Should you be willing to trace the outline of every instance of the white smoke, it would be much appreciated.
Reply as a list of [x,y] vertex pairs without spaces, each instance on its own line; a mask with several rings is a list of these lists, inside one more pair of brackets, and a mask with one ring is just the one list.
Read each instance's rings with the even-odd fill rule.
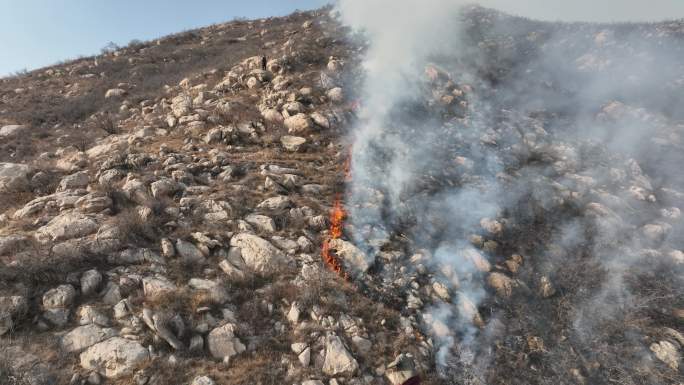
[[[633,230],[644,223],[624,224],[635,209],[619,206],[630,197],[605,194],[593,185],[634,183],[647,192],[653,188],[626,159],[639,154],[653,127],[628,116],[619,124],[602,126],[595,122],[596,108],[618,95],[628,96],[636,90],[642,95],[655,94],[658,82],[667,78],[676,57],[668,56],[629,58],[604,54],[604,47],[611,44],[611,35],[592,28],[547,38],[538,57],[526,57],[528,70],[550,78],[533,85],[528,77],[508,80],[507,87],[491,98],[505,103],[490,102],[486,81],[471,74],[458,72],[464,61],[476,62],[476,66],[486,68],[483,50],[462,45],[461,9],[472,1],[426,0],[340,0],[337,7],[343,22],[369,39],[363,67],[365,79],[359,96],[363,105],[354,135],[350,210],[357,242],[372,259],[382,245],[390,243],[392,234],[405,228],[420,229],[410,234],[419,247],[429,248],[429,263],[438,280],[457,292],[448,303],[439,303],[423,312],[425,326],[436,340],[437,364],[443,369],[453,363],[483,367],[487,358],[478,357],[479,344],[488,342],[487,328],[477,314],[477,306],[487,299],[482,266],[487,260],[486,252],[472,248],[470,235],[481,233],[480,219],[495,218],[504,210],[518,209],[521,196],[553,215],[560,215],[553,237],[563,253],[540,255],[539,272],[552,275],[567,259],[567,253],[593,241],[592,256],[607,273],[601,289],[579,309],[573,326],[583,334],[590,334],[596,322],[593,309],[602,308],[599,323],[631,305],[632,300],[623,276],[640,262],[645,246],[633,238]],[[484,0],[477,3],[519,15],[549,20],[620,21],[684,17],[684,3],[661,1],[661,7],[634,1],[520,1]],[[433,62],[449,67],[438,75],[450,77],[439,81],[461,85],[471,82],[482,88],[467,94],[468,115],[445,122],[434,117],[432,107],[423,105],[433,94],[424,69]],[[568,191],[598,200],[602,197],[611,202],[595,217],[564,219],[558,212]],[[577,110],[568,133],[527,118],[526,114],[540,105]],[[582,169],[581,164],[593,161],[578,153],[579,144],[592,140],[626,157],[611,160],[610,168]],[[565,50],[567,40],[589,41],[593,55],[577,58]],[[551,166],[526,165],[524,157],[543,156],[562,154]],[[432,191],[425,187],[426,174],[438,180],[456,179],[459,183]],[[576,66],[586,62],[589,67],[605,65],[611,70],[584,77],[577,75]],[[547,92],[564,80],[563,86],[578,84],[571,97]],[[514,104],[518,112],[506,111],[502,118],[501,104]],[[515,181],[506,180],[507,167],[514,169]],[[619,183],[611,181],[627,168],[627,175]],[[455,155],[466,155],[472,158],[454,162]],[[549,136],[547,130],[559,130],[558,137]],[[597,231],[590,238],[585,234],[590,227]],[[652,71],[655,62],[662,68],[660,73]],[[632,48],[638,51],[638,39],[632,40]],[[555,174],[565,175],[550,181]],[[496,324],[493,314],[488,321]],[[667,179],[663,172],[656,176]]]

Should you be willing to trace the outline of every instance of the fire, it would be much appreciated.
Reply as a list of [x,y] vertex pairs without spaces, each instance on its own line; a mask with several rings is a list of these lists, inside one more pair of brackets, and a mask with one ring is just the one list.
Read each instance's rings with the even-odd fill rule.
[[[350,279],[349,275],[345,272],[342,263],[331,248],[331,240],[342,238],[343,232],[344,220],[346,219],[347,213],[344,207],[342,196],[341,194],[337,194],[332,208],[330,214],[330,225],[328,238],[324,240],[322,247],[321,253],[323,261],[327,264],[329,268],[346,280]],[[345,181],[351,180],[351,150],[350,148],[348,156],[344,163],[344,169]]]

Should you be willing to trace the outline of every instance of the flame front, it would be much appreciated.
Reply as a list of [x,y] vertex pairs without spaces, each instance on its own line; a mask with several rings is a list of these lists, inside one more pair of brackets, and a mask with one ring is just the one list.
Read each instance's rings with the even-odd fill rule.
[[[330,223],[329,234],[323,243],[321,253],[323,260],[329,268],[346,280],[350,279],[349,275],[345,272],[342,263],[331,248],[331,240],[342,238],[344,222],[347,216],[342,199],[342,194],[337,194],[332,208],[330,214]],[[350,148],[348,156],[344,163],[344,171],[345,181],[351,180],[351,150]]]

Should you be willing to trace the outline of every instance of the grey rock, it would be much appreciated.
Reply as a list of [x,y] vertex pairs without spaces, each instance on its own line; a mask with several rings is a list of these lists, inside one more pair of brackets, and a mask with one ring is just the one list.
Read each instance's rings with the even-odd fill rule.
[[245,346],[235,335],[235,324],[228,323],[216,328],[211,331],[207,337],[208,348],[213,357],[221,359],[230,358],[243,352],[246,350]]
[[109,328],[102,328],[93,324],[87,324],[89,325],[80,326],[74,329],[62,337],[61,342],[62,349],[68,352],[79,352],[93,345],[116,335],[116,330]]
[[102,275],[95,269],[91,269],[83,273],[80,280],[81,286],[81,292],[84,296],[88,296],[96,293],[102,283],[103,279]]
[[108,378],[119,378],[127,375],[131,375],[135,369],[150,359],[149,351],[137,342],[119,337],[113,337],[102,342],[95,344],[80,354],[80,364],[84,369],[96,371]]

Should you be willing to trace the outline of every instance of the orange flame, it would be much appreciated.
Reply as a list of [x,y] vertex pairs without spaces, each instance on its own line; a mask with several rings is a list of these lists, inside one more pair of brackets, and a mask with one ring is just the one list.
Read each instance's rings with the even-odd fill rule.
[[[329,236],[323,243],[321,252],[322,258],[329,268],[346,280],[350,279],[349,275],[344,270],[342,263],[331,248],[330,241],[341,238],[343,234],[344,221],[348,215],[343,204],[341,194],[337,194],[332,208],[330,214],[330,221]],[[351,150],[350,148],[348,156],[344,163],[344,168],[345,180],[348,181],[351,179]]]

